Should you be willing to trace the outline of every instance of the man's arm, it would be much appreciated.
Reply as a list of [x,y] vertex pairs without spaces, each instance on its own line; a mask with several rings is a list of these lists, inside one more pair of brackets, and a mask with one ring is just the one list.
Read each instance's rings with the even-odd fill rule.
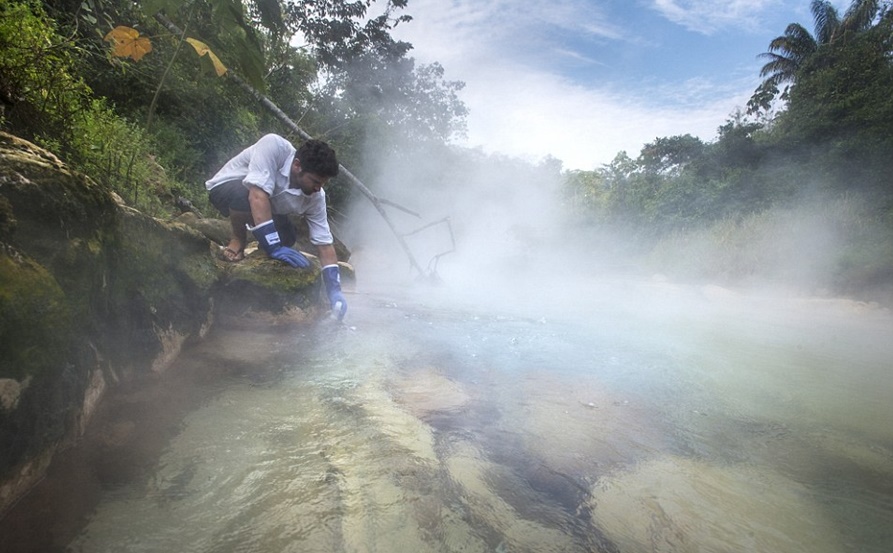
[[272,209],[269,194],[257,186],[250,186],[249,191],[249,203],[253,220],[255,225],[272,220]]
[[335,249],[332,244],[326,244],[324,245],[318,245],[317,248],[321,266],[324,267],[337,264],[337,257]]
[[258,187],[251,186],[249,192],[249,203],[255,227],[250,229],[257,240],[260,247],[272,258],[286,263],[296,268],[310,268],[310,262],[298,251],[281,245],[281,241],[272,217],[272,211],[269,194]]
[[[272,219],[272,210],[269,195],[261,189],[252,185],[249,192],[249,202],[254,222],[258,224]],[[330,244],[317,245],[321,266],[337,265],[337,255],[334,246]]]
[[341,289],[339,265],[337,265],[337,257],[333,244],[317,245],[317,250],[319,255],[322,268],[322,277],[333,313],[340,322],[343,318],[347,309],[347,303]]

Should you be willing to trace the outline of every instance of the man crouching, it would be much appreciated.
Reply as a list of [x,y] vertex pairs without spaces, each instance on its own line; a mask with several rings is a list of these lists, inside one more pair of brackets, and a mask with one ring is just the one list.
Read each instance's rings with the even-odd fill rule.
[[233,235],[222,253],[225,260],[235,262],[242,261],[247,240],[247,231],[251,232],[268,256],[297,268],[308,268],[310,264],[306,257],[291,247],[296,242],[296,230],[287,216],[291,214],[303,215],[308,225],[310,240],[317,248],[322,268],[323,279],[331,306],[340,321],[348,307],[342,293],[333,236],[328,225],[324,185],[339,173],[339,164],[334,150],[327,143],[317,140],[307,140],[297,150],[287,139],[275,134],[267,134],[227,162],[206,184],[210,201],[223,215],[229,218]]

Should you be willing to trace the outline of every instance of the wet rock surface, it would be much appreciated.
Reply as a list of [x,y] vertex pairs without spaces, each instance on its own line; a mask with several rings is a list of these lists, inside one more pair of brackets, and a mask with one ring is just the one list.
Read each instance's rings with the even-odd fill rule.
[[[293,270],[256,252],[241,263],[225,263],[218,258],[219,240],[225,240],[227,222],[188,216],[176,221],[162,221],[125,206],[120,198],[83,175],[70,170],[53,154],[8,134],[0,133],[0,430],[0,516],[45,473],[50,459],[78,439],[109,388],[164,373],[185,346],[204,337],[212,325],[301,323],[321,315],[319,263],[306,270]],[[345,281],[352,281],[352,268],[344,263]],[[110,434],[123,439],[123,426]]]

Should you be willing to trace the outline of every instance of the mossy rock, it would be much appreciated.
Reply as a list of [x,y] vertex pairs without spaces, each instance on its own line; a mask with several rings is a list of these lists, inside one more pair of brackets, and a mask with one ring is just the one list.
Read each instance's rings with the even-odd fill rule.
[[2,225],[9,233],[0,239],[30,254],[44,265],[50,264],[59,252],[59,238],[97,239],[114,224],[117,208],[113,195],[86,176],[70,171],[58,158],[28,142],[0,132],[0,195],[3,199],[0,218]]
[[[230,222],[226,219],[201,217],[191,211],[174,218],[175,222],[183,224],[196,230],[213,242],[221,246],[228,245],[232,232]],[[292,215],[288,217],[294,226],[296,233],[296,243],[292,246],[301,251],[316,251],[316,247],[311,243],[307,224],[303,216]],[[347,247],[338,237],[334,236],[334,246],[338,260],[344,262],[348,262],[351,256],[351,252]],[[249,232],[247,236],[249,244],[257,244]]]
[[174,219],[173,222],[187,226],[194,229],[211,241],[219,245],[223,246],[227,245],[230,239],[232,231],[231,226],[228,220],[208,218],[203,218],[192,212],[186,212]]
[[321,286],[319,263],[315,256],[305,254],[311,261],[311,268],[298,269],[270,258],[262,251],[253,250],[238,264],[219,260],[217,265],[227,273],[216,295],[218,303],[217,310],[221,322],[229,326],[240,326],[260,324],[297,323],[311,320],[319,314]]
[[[49,455],[65,440],[73,439],[83,427],[85,401],[99,368],[105,376],[98,385],[155,370],[174,357],[184,341],[206,330],[212,309],[211,294],[222,273],[215,265],[206,238],[185,226],[167,224],[125,207],[112,193],[85,176],[69,170],[56,157],[25,141],[0,133],[0,352],[0,489],[8,489],[9,479],[20,480],[20,469],[36,458]],[[15,497],[1,496],[0,511]],[[28,483],[12,483],[12,489],[24,489]]]
[[[0,393],[0,484],[7,489],[6,477],[25,461],[32,461],[54,447],[69,431],[78,403],[83,397],[84,385],[78,370],[84,350],[77,341],[76,325],[67,296],[53,275],[35,260],[7,245],[0,245]],[[28,482],[12,483],[12,489],[26,489]],[[6,506],[3,501],[10,498],[0,496],[0,509]]]
[[8,246],[0,245],[0,361],[0,378],[8,378],[20,381],[37,374],[63,366],[71,346],[71,311],[64,293],[55,278],[42,266],[32,259]]
[[[192,221],[161,221],[125,206],[117,196],[85,176],[72,171],[51,154],[27,142],[0,132],[0,513],[41,476],[45,462],[63,442],[77,438],[89,418],[88,396],[94,404],[109,385],[162,372],[188,341],[203,336],[215,318],[266,325],[282,322],[308,322],[319,316],[322,306],[319,262],[313,255],[310,269],[296,270],[255,251],[240,263],[226,263],[218,258],[219,245]],[[225,221],[217,221],[215,232],[228,231]],[[40,466],[24,478],[23,467]]]

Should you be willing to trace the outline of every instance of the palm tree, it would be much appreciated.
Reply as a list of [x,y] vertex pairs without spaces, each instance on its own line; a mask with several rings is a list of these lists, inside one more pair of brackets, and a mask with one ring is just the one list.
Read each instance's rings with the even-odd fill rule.
[[814,22],[814,35],[798,23],[789,24],[783,35],[775,38],[770,43],[768,52],[759,55],[769,60],[762,68],[760,74],[764,79],[748,103],[748,112],[753,113],[768,108],[771,103],[779,94],[779,87],[785,83],[789,83],[780,94],[781,99],[787,99],[790,88],[795,83],[797,73],[807,60],[816,53],[820,46],[835,43],[854,33],[859,33],[870,29],[881,10],[881,0],[853,0],[842,19],[830,0],[812,0],[811,6]]
[[[815,53],[820,42],[802,26],[797,23],[791,23],[786,29],[784,35],[775,38],[770,43],[768,52],[759,55],[769,60],[760,71],[760,76],[765,78],[763,86],[769,85],[775,87],[786,82],[794,82],[797,71],[809,57]],[[824,3],[820,0],[814,0],[813,5]]]
[[844,17],[839,23],[836,28],[837,32],[830,38],[829,42],[833,42],[839,39],[844,39],[849,33],[860,33],[869,30],[877,23],[876,18],[880,15],[885,14],[888,6],[882,7],[882,2],[877,0],[871,1],[860,1],[854,0],[844,15]]

